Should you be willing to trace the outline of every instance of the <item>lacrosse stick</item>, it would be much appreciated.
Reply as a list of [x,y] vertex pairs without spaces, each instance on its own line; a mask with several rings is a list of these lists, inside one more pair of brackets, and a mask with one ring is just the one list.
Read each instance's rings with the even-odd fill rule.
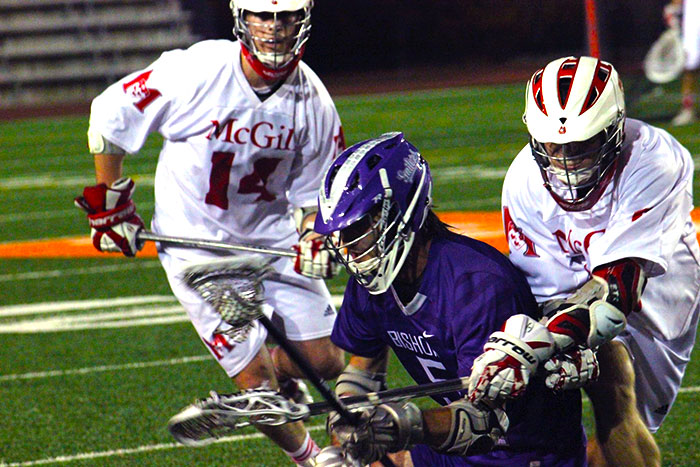
[[682,74],[685,63],[685,57],[680,32],[678,28],[669,28],[663,32],[660,36],[653,44],[643,60],[644,70],[645,75],[650,82],[658,84],[664,84],[675,80]]
[[[207,444],[219,437],[232,434],[235,430],[253,424],[276,425],[305,420],[313,416],[329,413],[334,408],[326,401],[318,402],[307,405],[299,404],[290,401],[275,391],[262,389],[245,391],[231,394],[219,394],[212,392],[210,397],[196,401],[171,418],[168,424],[169,431],[180,443],[188,445],[198,445]],[[444,381],[392,389],[360,395],[344,397],[339,399],[350,410],[393,402],[403,401],[412,398],[444,394],[468,389],[469,377],[464,377]]]
[[[357,423],[360,414],[352,413],[316,372],[303,355],[295,348],[262,311],[264,302],[262,280],[273,271],[270,265],[273,260],[254,256],[239,256],[190,265],[182,271],[181,276],[187,285],[213,307],[231,329],[221,331],[240,341],[246,338],[251,328],[251,321],[258,320],[304,375],[314,386],[332,409],[351,424]],[[179,424],[184,430],[178,433],[196,434],[199,429],[216,437],[216,430],[212,433],[217,416],[207,417],[199,423]],[[387,457],[381,460],[385,466],[390,467],[394,465]],[[265,416],[274,417],[274,413]]]
[[148,241],[158,242],[174,246],[205,249],[205,250],[247,252],[294,258],[298,255],[291,249],[278,248],[246,244],[235,244],[210,240],[169,236],[159,234],[146,230],[140,230],[137,235],[138,241],[141,243]]
[[263,296],[262,280],[272,272],[271,261],[257,256],[239,256],[202,263],[195,263],[183,270],[182,277],[186,284],[212,306],[232,328],[220,331],[243,341],[250,330],[251,322],[257,320],[265,327],[273,338],[305,376],[336,411],[349,421],[356,418],[340,401],[324,380],[319,377],[303,355],[295,348],[262,311],[264,301]]

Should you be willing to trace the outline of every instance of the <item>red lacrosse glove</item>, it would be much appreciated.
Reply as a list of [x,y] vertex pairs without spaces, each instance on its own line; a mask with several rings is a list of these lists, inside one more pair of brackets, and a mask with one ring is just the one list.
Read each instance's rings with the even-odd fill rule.
[[145,226],[142,220],[136,213],[136,208],[132,200],[132,196],[134,189],[134,181],[129,178],[121,178],[108,187],[103,183],[94,186],[84,187],[83,196],[74,199],[76,206],[87,211],[93,245],[97,250],[105,252],[121,252],[127,256],[133,256],[144,246],[138,242],[137,233]]

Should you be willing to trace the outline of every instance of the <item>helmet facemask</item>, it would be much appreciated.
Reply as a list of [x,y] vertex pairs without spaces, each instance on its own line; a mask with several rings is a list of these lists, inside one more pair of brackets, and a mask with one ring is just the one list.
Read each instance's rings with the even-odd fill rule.
[[532,153],[540,169],[545,186],[550,192],[557,202],[567,209],[572,211],[589,209],[601,195],[600,191],[606,187],[612,167],[620,152],[624,134],[623,128],[624,120],[624,115],[620,114],[615,122],[593,137],[583,142],[573,142],[559,145],[551,155],[552,149],[547,151],[548,143],[541,143],[531,136],[530,143]]
[[260,12],[248,10],[238,6],[232,0],[231,5],[234,18],[234,34],[240,41],[249,54],[271,73],[275,71],[291,71],[301,57],[305,44],[308,39],[311,26],[310,13],[313,2],[309,2],[302,9],[294,11],[264,11]]
[[333,252],[336,258],[356,280],[372,294],[379,294],[386,291],[398,274],[410,251],[416,234],[402,215],[397,203],[388,198],[384,198],[381,203],[377,204],[371,211],[346,228],[341,230],[338,235],[329,236],[326,240],[328,248]]
[[430,209],[432,180],[428,166],[416,148],[404,139],[402,133],[387,133],[378,138],[361,142],[345,150],[326,171],[324,182],[319,191],[319,212],[315,224],[315,231],[327,237],[328,248],[334,253],[337,259],[359,283],[374,295],[387,291],[401,270],[410,252],[417,234],[423,225]]
[[524,121],[530,134],[530,147],[535,160],[538,165],[546,188],[559,206],[568,211],[581,211],[590,209],[600,198],[613,177],[624,138],[625,105],[622,81],[612,65],[593,57],[564,57],[553,61],[533,74],[526,88]]

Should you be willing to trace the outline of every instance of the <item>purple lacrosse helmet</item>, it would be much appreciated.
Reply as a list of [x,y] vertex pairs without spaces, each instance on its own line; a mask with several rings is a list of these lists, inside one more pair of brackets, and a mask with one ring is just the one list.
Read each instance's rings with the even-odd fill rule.
[[403,132],[385,133],[377,138],[360,142],[345,150],[327,169],[319,195],[319,211],[315,223],[315,231],[327,236],[328,246],[352,276],[372,294],[380,294],[388,289],[400,270],[412,246],[416,233],[422,226],[431,207],[432,181],[428,165],[414,146],[404,139]]

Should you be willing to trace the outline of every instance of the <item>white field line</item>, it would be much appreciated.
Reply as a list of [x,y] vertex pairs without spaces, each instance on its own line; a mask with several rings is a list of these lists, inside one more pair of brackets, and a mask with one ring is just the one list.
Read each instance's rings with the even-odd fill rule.
[[154,295],[152,296],[122,297],[109,299],[51,302],[16,305],[0,307],[0,317],[18,316],[30,314],[82,310],[98,308],[148,304],[157,303],[173,303],[177,301],[173,296],[163,295]]
[[[9,177],[0,179],[0,191],[5,190],[47,188],[53,188],[61,186],[72,186],[81,187],[94,183],[94,177],[82,177],[72,176],[64,177],[52,175],[43,175],[27,177]],[[507,168],[493,168],[476,165],[464,166],[437,167],[432,169],[433,175],[438,180],[442,178],[450,180],[489,179],[501,179],[505,174]],[[154,182],[154,176],[150,174],[141,174],[131,177],[140,185],[152,186]],[[700,170],[700,155],[694,155],[695,172]],[[13,215],[12,219],[22,220],[20,215]],[[32,214],[28,212],[25,217]],[[0,220],[5,219],[0,216]]]
[[139,269],[148,268],[161,268],[159,260],[146,260],[148,261],[130,262],[125,262],[120,264],[97,266],[82,268],[75,268],[18,273],[0,274],[0,282],[7,282],[29,280],[38,280],[50,278],[65,277],[80,275],[88,275],[124,271],[139,268]]
[[[83,187],[95,184],[94,176],[74,176],[40,175],[33,175],[35,176],[9,177],[0,179],[0,191],[7,191],[19,189],[53,188],[62,187]],[[154,174],[135,174],[131,176],[139,186],[152,186],[154,183]]]
[[[79,454],[27,461],[8,463],[0,463],[0,467],[26,467],[51,464],[58,464],[118,456],[168,450],[187,447],[192,448],[191,446],[186,446],[175,443],[162,443],[164,444],[146,445],[137,447]],[[263,439],[265,436],[261,433],[254,433],[250,434],[223,437],[216,440],[211,444],[238,442],[257,439]],[[325,425],[306,426],[309,431],[316,431],[325,430]]]
[[[0,223],[19,222],[24,222],[32,220],[41,220],[61,218],[66,218],[70,216],[78,216],[75,218],[80,218],[82,215],[79,210],[75,208],[69,209],[59,209],[47,211],[38,211],[23,213],[16,213],[0,214]],[[140,201],[138,203],[139,213],[146,209],[152,210],[154,206],[155,202],[146,202]]]
[[[31,334],[47,332],[59,332],[94,329],[110,329],[140,326],[148,326],[186,322],[190,320],[181,305],[177,303],[174,297],[155,295],[139,297],[122,297],[111,299],[38,303],[0,307],[0,334]],[[333,304],[337,309],[342,302],[342,295],[332,295]],[[108,308],[117,308],[109,311],[103,311]],[[72,313],[76,311],[82,311],[82,313]]]
[[[60,456],[36,460],[7,463],[0,463],[0,467],[26,467],[51,464],[60,464],[69,463],[75,461],[80,461],[151,452],[168,450],[187,447],[183,445],[175,443],[161,443],[163,444],[145,445],[133,448],[126,448],[104,451],[84,453],[73,455]],[[240,442],[257,439],[263,439],[264,435],[260,433],[251,433],[253,434],[238,435],[223,437],[213,442],[212,444]],[[307,429],[312,432],[325,429],[325,425],[307,425]],[[685,388],[681,388],[679,392],[696,392],[700,391],[700,387],[689,387]],[[589,402],[586,398],[584,402]]]
[[0,324],[0,333],[13,333],[32,334],[46,332],[53,332],[98,329],[110,329],[139,326],[185,322],[190,321],[183,308],[179,304],[165,307],[154,307],[142,309],[121,310],[110,312],[84,314],[61,317],[50,317]]
[[163,366],[171,366],[196,362],[209,361],[212,357],[208,355],[193,356],[164,360],[145,362],[140,362],[121,364],[107,365],[59,370],[14,374],[0,375],[0,381],[10,381],[39,379],[53,377],[61,377],[71,375],[81,375],[93,373],[116,371],[147,368]]

